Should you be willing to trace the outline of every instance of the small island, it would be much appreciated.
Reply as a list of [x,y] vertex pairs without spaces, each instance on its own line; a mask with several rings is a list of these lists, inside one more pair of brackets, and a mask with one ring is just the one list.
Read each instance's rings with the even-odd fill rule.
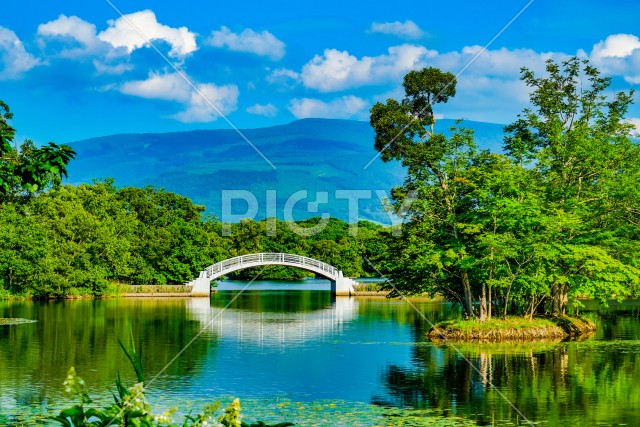
[[38,322],[35,320],[20,318],[0,318],[0,326],[7,325],[14,325],[32,323]]
[[492,319],[485,322],[481,322],[470,320],[450,320],[441,322],[435,325],[425,334],[432,341],[483,341],[491,342],[553,340],[583,337],[593,334],[596,330],[596,324],[588,319],[572,316],[547,316],[530,319],[519,317],[508,317],[504,319]]
[[635,250],[638,239],[627,230],[637,230],[639,196],[637,182],[640,148],[633,136],[633,126],[624,117],[633,99],[633,91],[615,93],[613,97],[606,96],[612,82],[582,58],[574,57],[560,63],[548,59],[545,72],[522,67],[520,80],[530,89],[529,104],[504,130],[502,151],[479,148],[474,131],[460,119],[446,133],[438,128],[436,109],[456,96],[456,75],[432,67],[408,72],[403,79],[404,99],[376,103],[371,110],[370,122],[375,132],[375,147],[383,162],[400,162],[408,170],[403,184],[392,189],[391,205],[405,218],[401,232],[387,242],[385,258],[378,263],[391,280],[387,287],[392,296],[419,295],[440,296],[461,309],[462,320],[447,320],[424,332],[432,339],[457,340],[513,340],[560,339],[587,335],[596,329],[589,320],[567,316],[575,313],[571,307],[581,307],[579,299],[618,300],[640,296],[640,277]]

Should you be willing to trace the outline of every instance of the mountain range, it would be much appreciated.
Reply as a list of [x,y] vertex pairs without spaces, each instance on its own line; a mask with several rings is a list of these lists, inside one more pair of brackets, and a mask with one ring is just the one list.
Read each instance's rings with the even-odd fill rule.
[[[117,186],[154,186],[187,196],[224,221],[234,222],[245,216],[261,219],[267,216],[299,220],[323,214],[349,221],[365,219],[387,224],[391,221],[380,200],[389,194],[391,188],[403,182],[405,172],[399,162],[384,163],[378,158],[371,162],[378,153],[373,149],[374,133],[368,122],[330,119],[302,119],[288,124],[241,131],[251,145],[235,129],[199,130],[171,133],[122,134],[88,139],[69,143],[77,153],[76,159],[69,165],[69,183],[90,183],[95,179],[114,178]],[[474,129],[477,143],[482,148],[500,152],[502,141],[502,125],[468,121],[465,126]],[[454,120],[442,119],[436,124],[439,129],[449,129]],[[358,209],[352,208],[350,217],[349,196],[354,207],[357,199]]]

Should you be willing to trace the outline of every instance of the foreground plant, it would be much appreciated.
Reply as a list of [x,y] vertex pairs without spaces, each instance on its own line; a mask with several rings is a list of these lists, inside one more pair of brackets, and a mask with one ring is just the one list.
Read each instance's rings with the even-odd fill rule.
[[133,347],[128,351],[120,341],[120,345],[130,361],[137,376],[137,382],[128,388],[123,384],[119,373],[115,382],[117,393],[113,394],[114,403],[102,408],[89,407],[93,402],[88,394],[84,380],[77,375],[75,369],[71,367],[64,382],[65,391],[70,396],[78,399],[78,403],[61,411],[58,415],[51,418],[64,427],[179,427],[195,427],[206,426],[229,427],[286,427],[294,425],[287,422],[271,425],[258,421],[252,424],[248,424],[241,420],[241,409],[239,399],[235,399],[222,415],[216,415],[221,404],[217,402],[205,405],[201,413],[194,415],[190,413],[186,415],[181,423],[176,423],[172,420],[178,408],[173,408],[160,415],[154,415],[152,407],[146,399],[141,356]]

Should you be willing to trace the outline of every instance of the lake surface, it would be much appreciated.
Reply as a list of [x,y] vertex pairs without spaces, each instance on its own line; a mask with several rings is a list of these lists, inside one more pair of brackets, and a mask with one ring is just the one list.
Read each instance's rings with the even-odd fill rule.
[[116,340],[132,334],[142,349],[150,400],[159,407],[199,405],[204,401],[221,400],[225,405],[235,396],[240,397],[248,419],[290,420],[302,425],[341,426],[398,425],[398,415],[411,414],[413,421],[399,425],[428,425],[425,414],[453,423],[452,415],[484,425],[529,425],[524,419],[544,425],[640,425],[640,302],[627,302],[604,309],[591,302],[581,312],[597,321],[599,330],[594,338],[575,342],[512,344],[460,344],[455,347],[431,343],[423,337],[429,323],[460,315],[457,309],[446,303],[414,301],[415,309],[405,302],[371,298],[330,297],[327,280],[307,280],[297,283],[258,282],[240,294],[247,282],[224,282],[211,298],[140,298],[46,302],[0,302],[0,317],[34,318],[38,323],[0,327],[0,425],[29,425],[69,402],[64,399],[62,383],[71,365],[89,386],[90,396],[107,398],[117,372],[133,383],[133,373]]

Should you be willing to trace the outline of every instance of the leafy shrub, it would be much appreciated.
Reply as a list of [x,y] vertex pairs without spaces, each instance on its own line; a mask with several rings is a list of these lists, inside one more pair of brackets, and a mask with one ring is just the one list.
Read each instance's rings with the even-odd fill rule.
[[190,413],[185,416],[182,423],[177,424],[172,421],[178,408],[173,408],[160,415],[153,415],[153,409],[145,397],[145,389],[141,358],[134,346],[129,352],[120,341],[121,347],[131,362],[137,377],[137,382],[130,387],[126,387],[118,374],[115,383],[117,393],[112,394],[115,402],[103,408],[90,406],[93,402],[87,393],[86,384],[76,373],[72,366],[69,370],[63,385],[67,394],[77,399],[79,403],[62,410],[59,415],[50,417],[64,427],[106,427],[110,426],[129,427],[198,427],[203,426],[226,427],[288,427],[294,424],[286,422],[273,425],[269,425],[261,421],[252,424],[248,424],[241,420],[241,409],[239,399],[235,399],[229,407],[225,409],[221,415],[216,415],[221,404],[217,402],[205,405],[201,413],[194,415]]

